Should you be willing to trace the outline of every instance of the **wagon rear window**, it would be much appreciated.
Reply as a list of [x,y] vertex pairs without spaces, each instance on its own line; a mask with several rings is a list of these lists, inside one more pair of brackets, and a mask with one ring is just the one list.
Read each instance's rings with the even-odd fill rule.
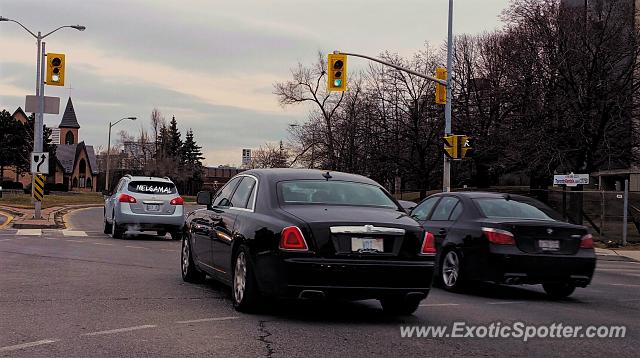
[[165,182],[145,181],[131,181],[128,186],[128,190],[135,193],[154,194],[174,194],[177,192],[176,188],[174,184]]
[[376,186],[362,183],[339,181],[332,180],[332,181],[299,180],[297,181],[288,181],[279,183],[279,191],[284,202],[290,204],[318,204],[341,205],[364,206],[376,206],[387,207],[397,209],[398,207],[386,193],[380,188]]

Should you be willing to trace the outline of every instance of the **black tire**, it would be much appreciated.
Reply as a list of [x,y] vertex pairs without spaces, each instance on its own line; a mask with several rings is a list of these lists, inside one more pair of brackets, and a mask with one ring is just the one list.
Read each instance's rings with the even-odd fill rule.
[[113,216],[111,227],[111,234],[112,238],[117,239],[123,239],[124,237],[125,229],[118,225],[115,219],[115,216]]
[[108,223],[106,217],[104,219],[104,231],[103,229],[104,234],[111,234],[112,226],[112,225]]
[[160,230],[162,231],[157,231],[157,236],[163,237],[166,236],[167,232],[168,231],[164,231]]
[[191,247],[187,236],[185,235],[182,241],[181,258],[181,269],[182,277],[185,282],[195,283],[199,283],[203,281],[206,277],[205,273],[201,272],[194,263],[191,251]]
[[234,308],[238,311],[243,312],[251,312],[255,310],[258,304],[260,295],[257,286],[254,271],[250,257],[248,248],[243,245],[238,250],[233,259],[232,284],[232,299]]
[[172,231],[171,230],[170,235],[173,241],[174,240],[178,240],[182,239],[183,235],[182,231]]
[[455,292],[461,291],[464,287],[465,283],[461,268],[462,268],[463,262],[462,255],[455,249],[449,249],[444,251],[441,257],[438,268],[438,281],[445,290]]
[[400,296],[392,296],[379,299],[384,312],[390,315],[411,315],[418,309],[421,299],[414,298],[410,297]]
[[576,286],[570,283],[542,283],[543,288],[548,295],[554,298],[565,298],[571,295],[575,290]]

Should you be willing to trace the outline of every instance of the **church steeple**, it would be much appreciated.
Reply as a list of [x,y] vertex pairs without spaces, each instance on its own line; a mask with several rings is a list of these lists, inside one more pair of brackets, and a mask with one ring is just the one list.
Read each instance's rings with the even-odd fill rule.
[[75,112],[71,98],[69,97],[62,119],[58,127],[60,130],[60,144],[76,144],[79,142],[78,133],[80,126],[77,120]]

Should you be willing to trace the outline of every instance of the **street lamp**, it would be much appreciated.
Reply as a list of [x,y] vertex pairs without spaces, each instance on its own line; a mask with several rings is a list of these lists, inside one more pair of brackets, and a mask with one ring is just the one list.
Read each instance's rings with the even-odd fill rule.
[[109,122],[108,137],[108,146],[107,150],[106,167],[105,189],[105,190],[109,191],[110,189],[109,185],[110,177],[110,143],[111,131],[112,127],[116,125],[125,119],[134,121],[138,118],[136,117],[124,117],[113,123]]
[[[42,152],[43,148],[43,123],[44,101],[44,66],[45,44],[42,40],[57,31],[64,28],[72,28],[83,32],[87,27],[80,25],[69,25],[61,26],[43,35],[40,31],[34,33],[18,21],[0,16],[0,22],[13,22],[17,24],[35,38],[37,39],[37,60],[36,83],[36,97],[39,97],[40,106],[34,124],[34,139],[33,152]],[[34,208],[34,218],[39,219],[41,218],[41,201],[35,201]],[[34,183],[35,175],[32,175],[32,191],[35,186]]]

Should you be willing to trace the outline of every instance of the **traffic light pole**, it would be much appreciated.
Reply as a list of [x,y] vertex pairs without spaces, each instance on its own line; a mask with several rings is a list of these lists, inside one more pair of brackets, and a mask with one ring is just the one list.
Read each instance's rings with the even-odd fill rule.
[[[42,40],[42,37],[39,31],[38,36],[39,56],[38,63],[40,68],[38,70],[38,81],[39,91],[37,91],[39,98],[39,109],[34,122],[34,132],[33,130],[34,141],[33,152],[43,152],[43,124],[44,102],[44,80],[45,76],[44,72],[45,66],[45,58],[46,54],[45,49],[45,44]],[[34,219],[41,219],[41,206],[42,202],[38,200],[34,200]],[[35,189],[35,182],[36,174],[32,172],[32,197],[35,198],[33,192]]]
[[364,58],[396,69],[423,78],[436,82],[443,85],[447,85],[447,82],[436,78],[432,76],[417,72],[407,68],[397,65],[391,63],[377,58],[361,54],[342,52],[338,51],[334,51],[333,54],[339,54],[356,57]]
[[[452,99],[451,80],[453,72],[452,67],[453,34],[452,26],[453,18],[453,0],[449,0],[448,19],[448,29],[447,52],[447,68],[446,91],[445,118],[445,136],[452,134]],[[446,154],[443,154],[443,191],[448,193],[451,189],[451,161]]]

